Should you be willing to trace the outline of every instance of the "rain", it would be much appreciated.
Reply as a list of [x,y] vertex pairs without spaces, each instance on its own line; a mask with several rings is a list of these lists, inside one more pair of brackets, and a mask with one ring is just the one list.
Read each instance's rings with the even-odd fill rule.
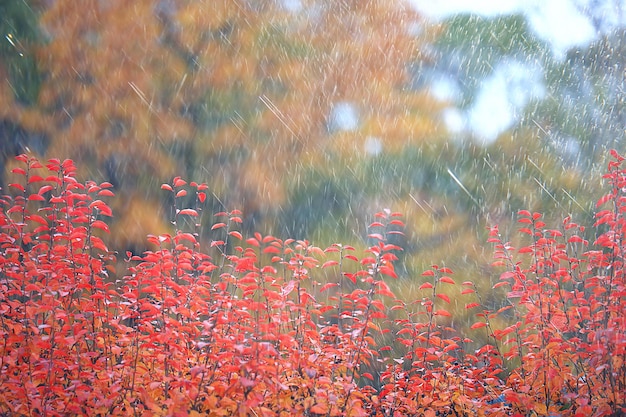
[[[146,237],[173,233],[182,204],[198,204],[198,219],[182,220],[180,224],[197,232],[198,241],[224,253],[236,247],[229,238],[234,233],[262,242],[254,233],[284,241],[291,238],[324,249],[342,244],[364,253],[377,244],[377,234],[368,229],[379,213],[402,213],[402,235],[394,227],[388,244],[402,246],[389,288],[408,304],[424,299],[424,272],[455,270],[454,282],[473,282],[492,311],[507,307],[505,293],[491,290],[499,281],[499,271],[492,266],[494,246],[488,242],[496,224],[502,240],[516,246],[524,241],[517,231],[520,210],[543,214],[545,223],[559,225],[567,216],[582,224],[593,224],[610,150],[626,153],[626,2],[622,0],[487,1],[375,0],[370,1],[290,0],[184,0],[92,1],[79,6],[71,0],[10,0],[0,4],[0,187],[4,193],[15,180],[16,156],[24,153],[42,159],[73,159],[79,179],[110,183],[116,193],[108,243],[115,253],[137,256],[156,248]],[[472,323],[458,290],[450,290],[438,298],[450,302],[450,329],[469,329]],[[164,193],[161,187],[179,177],[208,187],[202,198]],[[320,286],[333,276],[319,272]],[[117,257],[117,270],[124,270],[123,256]],[[583,238],[594,241],[590,230]]]

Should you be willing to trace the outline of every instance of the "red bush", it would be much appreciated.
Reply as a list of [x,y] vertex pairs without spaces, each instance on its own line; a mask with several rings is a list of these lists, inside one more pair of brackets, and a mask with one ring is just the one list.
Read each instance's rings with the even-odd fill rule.
[[[199,240],[206,186],[176,178],[161,188],[174,195],[173,234],[147,237],[154,249],[139,256],[127,253],[125,277],[116,282],[112,269],[115,259],[103,240],[111,212],[105,200],[113,196],[109,183],[77,182],[73,162],[52,160],[44,167],[34,158],[19,156],[24,167],[12,170],[23,180],[10,185],[15,196],[0,196],[0,334],[0,412],[4,415],[210,415],[319,416],[552,415],[583,416],[620,415],[626,412],[626,291],[623,271],[626,231],[626,171],[622,166],[623,158],[613,152],[606,177],[611,190],[598,202],[597,239],[591,246],[583,237],[583,228],[567,218],[558,229],[548,229],[538,213],[519,212],[520,232],[528,236],[528,245],[517,250],[501,240],[496,226],[490,230],[490,242],[495,244],[495,265],[503,270],[496,287],[507,286],[507,305],[496,312],[488,310],[472,281],[459,285],[477,319],[469,332],[486,332],[492,343],[474,351],[466,351],[472,339],[449,327],[448,297],[440,287],[456,285],[448,268],[436,266],[425,272],[424,299],[411,302],[397,298],[386,281],[396,279],[395,264],[400,247],[390,243],[389,236],[403,232],[399,213],[377,212],[369,237],[374,243],[365,255],[357,255],[352,247],[335,244],[323,251],[305,241],[282,240],[258,234],[245,238],[238,229],[241,212],[217,213],[207,245]],[[509,320],[509,326],[497,328],[493,317]],[[195,201],[193,207],[181,206],[182,202]]]

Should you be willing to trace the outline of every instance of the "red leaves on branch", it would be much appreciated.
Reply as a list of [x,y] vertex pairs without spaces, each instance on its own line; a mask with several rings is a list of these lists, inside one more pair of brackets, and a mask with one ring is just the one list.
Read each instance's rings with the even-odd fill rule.
[[[25,166],[11,171],[22,180],[11,185],[15,197],[0,197],[0,400],[0,413],[10,415],[306,415],[387,416],[414,415],[518,415],[607,416],[625,413],[626,294],[623,269],[626,201],[623,197],[626,174],[616,153],[606,176],[611,191],[599,203],[614,203],[595,217],[601,228],[591,249],[583,228],[567,218],[560,229],[548,230],[539,213],[518,212],[526,243],[518,250],[501,240],[497,226],[489,229],[489,242],[494,245],[498,307],[469,280],[456,287],[450,268],[434,265],[419,277],[405,277],[396,266],[401,247],[394,243],[404,227],[398,213],[382,210],[370,227],[372,246],[360,256],[353,247],[336,244],[323,250],[307,242],[255,234],[245,237],[240,230],[241,211],[215,213],[215,222],[200,233],[207,186],[178,178],[160,188],[173,195],[172,234],[147,236],[154,249],[141,254],[127,253],[127,270],[121,280],[109,275],[114,259],[103,240],[109,230],[106,219],[114,215],[105,200],[113,196],[109,183],[77,182],[72,161],[50,160],[45,166],[24,154],[18,158]],[[471,334],[487,334],[490,344],[471,350],[472,340],[454,328],[455,295],[464,297],[465,309],[475,315]],[[393,293],[404,285],[420,285],[420,300],[401,300]]]

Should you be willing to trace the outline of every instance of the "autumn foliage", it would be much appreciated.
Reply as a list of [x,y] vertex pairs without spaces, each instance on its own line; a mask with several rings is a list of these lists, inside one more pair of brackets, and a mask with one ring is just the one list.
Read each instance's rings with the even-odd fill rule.
[[[275,0],[242,1],[238,0],[110,0],[105,3],[92,0],[80,5],[71,0],[37,2],[36,29],[42,33],[42,42],[24,45],[41,75],[39,83],[22,82],[34,90],[32,106],[21,105],[14,97],[15,83],[0,82],[0,119],[42,138],[39,156],[74,159],[82,177],[112,183],[121,197],[111,204],[117,213],[111,224],[111,247],[117,250],[143,246],[145,233],[164,233],[168,225],[158,216],[146,215],[162,200],[146,198],[157,184],[180,174],[207,183],[211,188],[210,200],[215,210],[238,206],[249,214],[245,220],[266,231],[279,230],[275,212],[286,206],[295,185],[289,179],[304,177],[310,168],[366,157],[366,138],[382,149],[398,153],[404,145],[444,142],[437,114],[442,107],[424,90],[409,89],[412,79],[410,68],[425,59],[424,43],[434,35],[415,34],[423,19],[407,4],[396,1],[301,1],[302,12],[291,12]],[[355,107],[359,123],[350,129],[332,128],[332,113],[344,103]],[[4,81],[4,66],[0,58],[0,80]],[[34,150],[35,144],[22,143]]]
[[[520,230],[527,244],[517,249],[501,239],[497,226],[490,229],[490,241],[495,247],[494,269],[501,275],[494,291],[505,289],[506,306],[491,312],[474,282],[455,283],[451,269],[434,265],[419,278],[398,277],[396,264],[402,248],[396,243],[404,225],[399,214],[386,210],[376,213],[368,238],[372,244],[364,255],[339,243],[323,250],[306,242],[259,235],[242,236],[240,211],[215,213],[210,232],[200,234],[207,186],[177,178],[160,188],[171,195],[173,234],[147,236],[153,249],[142,254],[114,254],[106,248],[107,221],[113,216],[108,201],[114,197],[110,183],[78,182],[73,161],[50,160],[45,165],[26,155],[18,157],[21,166],[12,170],[21,180],[10,184],[11,194],[0,197],[0,414],[9,415],[290,416],[436,416],[510,415],[617,416],[626,412],[626,293],[623,264],[626,234],[626,170],[623,157],[613,152],[606,178],[609,192],[598,201],[595,242],[585,241],[584,228],[568,218],[557,228],[549,229],[538,212],[519,211]],[[451,322],[449,289],[457,287],[459,300],[476,315],[469,334],[459,334]],[[420,280],[422,299],[405,300],[393,293],[388,282],[397,279]],[[475,349],[471,338],[485,331],[491,343]],[[127,271],[112,271],[115,256],[126,258]]]

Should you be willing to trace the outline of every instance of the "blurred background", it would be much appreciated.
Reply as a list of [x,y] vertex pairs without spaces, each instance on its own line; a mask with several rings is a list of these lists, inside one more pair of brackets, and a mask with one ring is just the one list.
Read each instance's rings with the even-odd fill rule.
[[117,196],[112,203],[115,215],[109,242],[113,250],[139,253],[148,248],[145,236],[170,231],[166,196],[159,186],[177,175],[210,185],[203,217],[203,238],[210,239],[211,212],[236,209],[244,211],[244,231],[307,239],[323,249],[336,241],[353,245],[360,250],[367,246],[367,228],[373,214],[385,208],[404,213],[407,227],[401,268],[394,289],[408,299],[420,297],[421,273],[433,263],[453,268],[457,282],[471,280],[488,289],[499,277],[489,268],[491,249],[486,243],[487,225],[499,224],[504,240],[515,239],[516,212],[520,209],[543,212],[555,228],[566,215],[589,225],[599,196],[609,147],[625,152],[626,1],[618,0],[479,1],[368,0],[0,0],[0,183],[5,191],[15,155],[25,152],[44,158],[74,158],[81,178],[112,182]]

